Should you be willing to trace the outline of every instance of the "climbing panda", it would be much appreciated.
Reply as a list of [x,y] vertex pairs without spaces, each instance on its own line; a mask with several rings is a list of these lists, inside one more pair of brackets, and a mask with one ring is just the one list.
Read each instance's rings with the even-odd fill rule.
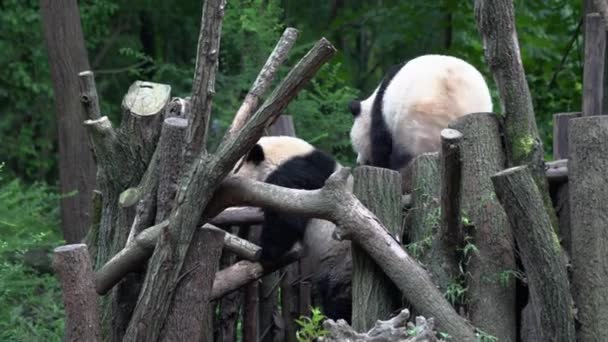
[[441,55],[423,55],[407,62],[391,67],[373,94],[363,101],[352,101],[348,106],[355,120],[350,133],[353,148],[358,155],[356,163],[398,170],[404,170],[413,158],[421,153],[438,151],[440,144],[440,132],[452,121],[463,115],[476,112],[492,112],[492,101],[488,87],[481,73],[473,66],[459,58]]
[[[351,285],[352,263],[349,241],[337,241],[331,237],[335,227],[332,223],[324,220],[307,218],[296,215],[283,213],[270,209],[265,209],[261,236],[262,262],[274,261],[289,250],[298,241],[302,241],[313,268],[311,277],[313,286],[313,304],[322,306],[324,314],[333,319],[343,318],[350,321],[351,311]],[[286,136],[270,136],[261,138],[236,166],[234,171],[236,175],[288,188],[311,190],[322,188],[328,177],[342,166],[331,157],[302,139]]]

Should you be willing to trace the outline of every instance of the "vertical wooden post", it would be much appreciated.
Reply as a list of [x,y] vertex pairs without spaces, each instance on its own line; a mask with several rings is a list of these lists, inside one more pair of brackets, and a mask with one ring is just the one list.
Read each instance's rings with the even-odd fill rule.
[[[352,306],[352,327],[359,332],[366,331],[372,328],[377,319],[388,319],[393,311],[400,306],[400,295],[398,290],[386,275],[364,251],[353,242],[352,246],[353,266],[352,293],[353,297]],[[390,231],[395,238],[401,238],[402,220],[401,189],[401,177],[398,172],[386,169],[366,166],[355,168],[353,175],[354,179],[353,192],[365,206],[379,218]]]
[[464,116],[450,124],[450,128],[460,131],[464,137],[460,146],[462,154],[462,207],[464,217],[474,226],[472,243],[476,246],[476,252],[472,253],[467,265],[469,314],[473,324],[484,331],[496,337],[501,341],[516,341],[515,280],[514,271],[516,270],[514,244],[505,213],[495,195],[490,177],[505,167],[505,155],[499,134],[499,123],[495,114],[489,113],[476,113]]
[[570,119],[580,117],[582,113],[578,112],[574,112],[570,113],[558,113],[553,115],[553,155],[555,160],[568,158],[568,139],[569,123]]
[[[256,280],[247,285],[245,289],[245,295],[243,311],[243,342],[258,342],[259,338],[259,292],[260,284],[259,280]],[[246,229],[242,229],[242,233],[247,234],[248,240],[259,245],[260,231],[261,233],[261,226],[257,225],[253,225]]]
[[98,298],[95,291],[94,278],[91,261],[85,244],[73,244],[55,248],[54,253],[53,267],[61,282],[66,315],[64,340],[69,341],[100,341],[101,337],[100,332],[100,325],[97,300]]
[[606,40],[606,29],[601,16],[597,13],[586,14],[585,27],[585,47],[583,81],[583,105],[582,116],[589,116],[602,115],[603,84]]
[[605,255],[608,241],[608,184],[606,180],[608,167],[608,116],[595,116],[573,119],[570,128],[570,160],[568,165],[569,173],[572,240],[572,258],[573,272],[572,276],[573,294],[578,310],[578,319],[580,326],[577,332],[577,341],[596,341],[605,339],[608,335],[608,285],[608,260]]
[[[222,230],[199,229],[195,234],[185,259],[181,281],[177,284],[169,310],[167,320],[163,329],[160,340],[169,341],[192,341],[213,342],[213,331],[212,318],[215,312],[211,309],[215,308],[210,299],[215,275],[218,269],[225,234]],[[166,229],[163,233],[168,233]]]
[[62,196],[61,201],[61,215],[63,236],[68,243],[78,243],[83,239],[91,224],[91,193],[95,186],[95,177],[96,171],[86,132],[82,123],[85,119],[84,110],[80,102],[78,76],[79,72],[90,69],[80,21],[78,5],[76,0],[41,0],[40,5],[44,36],[48,54],[55,98],[55,108],[57,120],[57,134],[59,149],[59,160],[60,192],[66,194],[77,191],[75,196]]
[[[222,297],[220,301],[220,314],[214,326],[214,330],[218,331],[216,341],[236,341],[237,334],[236,332],[239,315],[239,311],[242,301],[242,291],[233,291],[233,292]],[[224,267],[228,267],[234,264],[237,260],[236,255],[227,251],[224,248],[221,260],[221,265]],[[238,235],[238,227],[232,227],[229,232],[235,235]]]

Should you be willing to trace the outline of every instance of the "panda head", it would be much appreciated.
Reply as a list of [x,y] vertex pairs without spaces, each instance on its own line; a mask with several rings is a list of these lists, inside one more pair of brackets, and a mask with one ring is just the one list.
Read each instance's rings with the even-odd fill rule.
[[306,155],[314,151],[314,147],[302,139],[286,136],[271,136],[267,137],[262,137],[253,147],[236,165],[233,171],[236,175],[260,181],[265,181],[268,176],[282,164],[295,157]]
[[354,151],[357,153],[357,164],[362,165],[369,164],[371,161],[371,138],[370,134],[371,124],[371,113],[374,100],[377,90],[370,96],[370,97],[362,101],[352,101],[349,105],[349,109],[353,116],[354,121],[350,132],[350,136]]

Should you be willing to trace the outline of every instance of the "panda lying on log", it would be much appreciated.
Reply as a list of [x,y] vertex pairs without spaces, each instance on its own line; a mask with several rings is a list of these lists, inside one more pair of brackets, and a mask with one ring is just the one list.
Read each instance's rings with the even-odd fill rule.
[[[313,286],[313,305],[320,305],[325,315],[333,319],[344,319],[350,322],[351,314],[351,291],[352,263],[349,241],[337,241],[331,237],[335,226],[330,222],[318,219],[311,219],[291,214],[286,214],[270,209],[265,209],[261,238],[262,253],[261,258],[262,263],[276,260],[290,249],[297,241],[302,241],[313,266],[311,278]],[[320,189],[332,173],[342,167],[331,156],[317,149],[302,139],[286,136],[273,136],[261,138],[245,157],[237,165],[234,171],[237,175],[288,188],[309,190]]]

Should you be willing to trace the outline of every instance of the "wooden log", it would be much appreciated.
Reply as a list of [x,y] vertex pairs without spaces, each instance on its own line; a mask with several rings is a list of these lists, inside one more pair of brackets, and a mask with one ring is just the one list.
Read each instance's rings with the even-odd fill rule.
[[[412,208],[409,212],[408,217],[409,222],[408,229],[409,238],[407,247],[409,252],[427,269],[434,283],[442,293],[446,293],[448,286],[456,281],[459,272],[455,249],[449,250],[450,246],[454,247],[453,243],[457,243],[456,239],[443,246],[443,242],[447,242],[449,238],[441,235],[447,230],[443,227],[440,194],[441,180],[438,153],[425,153],[417,156],[411,166],[412,202]],[[459,220],[455,224],[460,225]],[[458,202],[459,198],[453,201]]]
[[[217,341],[237,341],[237,323],[240,317],[240,309],[243,298],[241,291],[235,291],[224,296],[219,300],[220,312],[214,325],[214,328],[218,333],[215,339]],[[236,255],[224,249],[222,255],[220,262],[223,270],[233,265],[237,260]],[[229,232],[234,235],[238,235],[238,227],[232,227]]]
[[182,173],[183,165],[183,149],[188,126],[188,121],[183,118],[166,118],[163,123],[161,135],[158,145],[160,149],[159,155],[158,172],[158,183],[156,213],[156,218],[155,222],[158,223],[168,218],[173,206],[174,201],[177,188],[178,179]]
[[356,331],[343,320],[334,321],[330,319],[323,322],[323,328],[327,331],[327,335],[319,339],[322,342],[341,342],[343,341],[356,342],[390,341],[409,342],[423,341],[428,342],[440,341],[436,338],[436,331],[434,331],[434,321],[432,318],[428,320],[421,316],[416,317],[415,324],[408,321],[410,314],[407,309],[403,309],[400,313],[388,320],[378,320],[370,330],[364,333],[360,333]]
[[608,115],[573,119],[571,123],[569,141],[570,139],[569,183],[571,215],[572,259],[573,270],[572,277],[573,293],[578,311],[579,328],[577,332],[577,341],[596,341],[608,336],[608,303],[608,261],[605,247],[608,243],[608,235],[606,231],[608,224],[608,182],[606,182],[606,170],[608,170]]
[[542,341],[575,341],[575,335],[573,310],[566,267],[562,262],[561,248],[543,204],[543,200],[526,165],[504,170],[491,177],[497,196],[507,213],[512,230],[519,249],[519,253],[526,273],[530,295],[531,310],[535,312],[530,316],[535,318],[537,338]]
[[294,263],[284,268],[284,272],[281,279],[281,301],[282,305],[281,309],[283,320],[285,324],[285,340],[288,342],[297,342],[296,334],[297,328],[295,321],[298,317],[298,308],[299,304],[298,299],[297,283],[299,274],[298,265]]
[[93,72],[89,70],[83,71],[78,74],[79,78],[80,100],[83,106],[87,118],[91,120],[95,120],[101,118],[101,112],[99,102],[99,98],[97,93],[95,81]]
[[[168,226],[169,222],[166,220],[156,225],[148,228],[138,235],[134,241],[118,253],[100,269],[96,272],[95,279],[95,287],[98,294],[104,295],[128,273],[141,269],[147,260],[151,255],[155,247],[162,230]],[[261,253],[260,247],[234,235],[226,233],[224,236],[224,246],[232,252],[242,257],[254,260],[258,260]],[[207,224],[200,228],[203,230],[222,230],[209,224]]]
[[580,112],[574,112],[572,113],[558,113],[553,115],[553,153],[554,159],[567,159],[569,155],[568,150],[568,139],[569,123],[570,119],[582,116]]
[[[243,341],[248,342],[257,342],[259,339],[259,296],[260,282],[257,280],[256,280],[250,282],[245,286],[244,293],[243,319],[242,330]],[[261,233],[261,226],[259,225],[242,227],[241,232],[243,236],[247,236],[248,240],[259,244]]]
[[441,223],[439,236],[443,243],[441,247],[444,252],[440,254],[447,256],[443,263],[451,265],[449,273],[453,275],[458,273],[457,263],[458,259],[455,252],[462,246],[463,240],[463,234],[461,230],[461,205],[460,201],[461,197],[461,155],[460,146],[463,136],[460,132],[448,128],[441,131],[441,148],[439,156],[441,178],[440,187]]
[[242,128],[244,124],[255,110],[257,110],[260,98],[267,92],[279,68],[286,59],[289,52],[297,39],[299,32],[294,28],[286,28],[276,45],[273,51],[268,58],[264,66],[260,71],[250,90],[246,96],[244,101],[234,117],[233,122],[229,130],[229,134],[234,134]]
[[87,248],[85,244],[73,244],[55,248],[54,253],[53,267],[58,276],[61,283],[66,315],[65,326],[65,341],[101,341],[100,323],[97,300],[97,295],[94,290],[93,271]]
[[229,267],[217,273],[212,292],[212,299],[215,300],[222,297],[227,294],[233,292],[253,281],[258,279],[267,274],[275,271],[292,263],[298,259],[303,255],[303,249],[300,244],[296,244],[292,249],[277,260],[276,263],[264,265],[258,262],[253,262],[244,260],[240,261]]
[[237,207],[235,208],[229,208],[223,211],[219,214],[210,220],[210,223],[219,226],[230,226],[234,225],[255,224],[259,224],[263,222],[264,218],[262,210],[256,207]]
[[[135,144],[129,143],[130,147],[137,156],[142,156],[146,161],[150,159],[156,148],[161,131],[163,115],[166,106],[169,102],[171,98],[171,88],[169,85],[150,82],[139,81],[135,81],[130,87],[122,102],[123,116],[120,128],[122,139],[128,142],[138,142]],[[147,164],[140,165],[135,164],[142,172],[146,170]]]
[[[352,283],[353,306],[352,315],[352,322],[353,328],[359,331],[365,331],[370,329],[377,319],[388,319],[393,311],[400,306],[399,292],[395,286],[379,267],[357,244],[353,242],[352,247],[353,270]],[[402,235],[401,177],[398,172],[386,169],[366,166],[355,168],[353,192],[358,199],[384,223],[393,237],[398,240]]]
[[583,103],[582,116],[591,116],[602,115],[603,83],[606,42],[606,27],[601,16],[597,13],[586,14],[585,23],[585,47],[583,77]]
[[225,6],[225,0],[218,0],[216,1],[205,1],[203,4],[196,57],[195,70],[192,84],[191,97],[191,114],[188,118],[190,122],[190,129],[186,138],[185,162],[188,164],[206,148],[208,126],[209,126],[212,104],[212,100],[215,93],[215,80],[218,67],[221,32]]
[[[202,229],[195,236],[184,262],[184,271],[173,296],[173,300],[168,314],[167,321],[161,333],[161,340],[170,341],[213,341],[212,317],[214,305],[211,304],[211,292],[215,275],[218,269],[225,232],[218,229]],[[162,234],[167,234],[167,228],[165,228]]]
[[477,252],[471,255],[467,265],[469,314],[474,325],[502,341],[516,341],[515,287],[515,273],[516,269],[513,239],[509,229],[505,213],[495,196],[493,187],[490,177],[504,168],[505,158],[499,132],[499,125],[496,115],[489,113],[468,114],[451,123],[449,127],[460,131],[464,137],[460,146],[462,154],[462,196],[461,200],[464,216],[474,227],[472,235]]
[[291,136],[296,137],[295,127],[293,121],[293,117],[289,115],[280,115],[272,125],[268,128],[267,132],[269,136]]

